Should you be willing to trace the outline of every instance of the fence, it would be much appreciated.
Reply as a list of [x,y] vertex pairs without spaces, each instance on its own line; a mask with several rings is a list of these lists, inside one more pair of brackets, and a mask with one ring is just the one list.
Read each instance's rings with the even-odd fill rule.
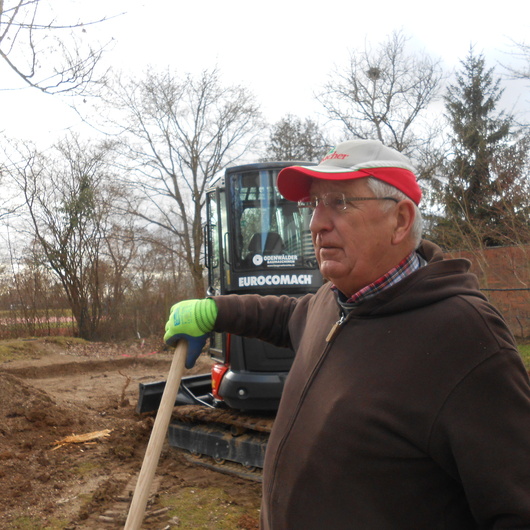
[[22,315],[15,310],[10,311],[0,311],[0,339],[7,339],[30,336],[34,337],[57,336],[74,336],[76,329],[75,322],[71,316],[60,316],[47,314],[41,315],[33,313],[26,315]]

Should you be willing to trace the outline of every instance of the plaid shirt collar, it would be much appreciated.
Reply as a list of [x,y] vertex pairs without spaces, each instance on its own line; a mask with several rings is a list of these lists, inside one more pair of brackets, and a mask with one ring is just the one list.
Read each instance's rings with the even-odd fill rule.
[[396,284],[423,266],[426,263],[414,250],[395,267],[381,277],[352,295],[349,299],[344,300],[345,296],[333,285],[331,288],[338,293],[341,304],[356,305],[374,296],[380,292]]

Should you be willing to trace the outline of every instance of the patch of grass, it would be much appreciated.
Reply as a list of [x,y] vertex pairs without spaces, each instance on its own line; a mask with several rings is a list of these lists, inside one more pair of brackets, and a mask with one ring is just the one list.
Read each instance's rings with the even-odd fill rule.
[[44,523],[43,520],[37,517],[24,516],[20,516],[15,519],[10,527],[11,528],[19,530],[34,530],[37,528],[44,530],[60,530],[64,528],[68,521],[54,518]]
[[160,501],[163,506],[173,507],[168,513],[170,517],[177,517],[182,528],[193,528],[199,530],[234,530],[240,528],[248,528],[248,526],[242,526],[241,521],[255,518],[257,524],[259,517],[258,509],[252,509],[249,515],[249,509],[232,502],[224,490],[220,488],[210,487],[187,487],[182,489],[175,495],[161,495]]
[[4,362],[9,361],[40,357],[39,352],[39,346],[36,340],[20,339],[15,339],[11,340],[0,341],[0,362]]
[[530,370],[530,343],[524,343],[522,344],[518,344],[518,349],[520,353],[527,370]]
[[85,344],[88,342],[84,339],[68,336],[50,336],[41,339],[42,342],[49,344],[53,344],[65,347],[72,344]]
[[73,469],[74,474],[79,476],[84,477],[95,475],[97,471],[101,469],[101,466],[94,462],[84,462],[75,466]]
[[62,519],[52,518],[46,522],[45,526],[42,526],[43,530],[64,530],[64,529],[68,524],[68,520],[66,519]]
[[13,528],[19,529],[22,530],[31,530],[35,528],[36,528],[36,521],[34,518],[26,516],[21,516],[16,518],[13,522]]
[[5,340],[0,340],[0,362],[28,359],[36,359],[41,358],[51,353],[52,349],[49,345],[51,344],[64,347],[69,344],[76,343],[86,343],[83,339],[68,337],[60,337],[56,337],[15,339]]

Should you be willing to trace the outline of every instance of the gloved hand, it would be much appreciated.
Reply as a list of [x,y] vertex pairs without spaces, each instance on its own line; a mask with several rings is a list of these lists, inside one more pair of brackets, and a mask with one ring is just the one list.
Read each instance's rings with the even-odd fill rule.
[[175,346],[179,339],[186,339],[189,343],[188,348],[188,352],[185,365],[188,370],[193,367],[203,348],[207,338],[207,334],[213,330],[218,310],[217,306],[213,299],[201,299],[199,300],[186,300],[178,303],[172,306],[169,319],[165,327],[166,332],[164,336],[164,341],[170,346]]

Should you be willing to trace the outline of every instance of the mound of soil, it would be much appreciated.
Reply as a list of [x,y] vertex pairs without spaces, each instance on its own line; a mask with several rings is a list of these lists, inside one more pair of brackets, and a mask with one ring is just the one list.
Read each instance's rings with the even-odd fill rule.
[[[172,352],[154,351],[147,346],[138,347],[97,344],[58,348],[54,353],[41,358],[0,364],[0,514],[0,528],[44,528],[85,529],[122,528],[149,438],[153,420],[150,416],[142,417],[135,412],[139,382],[165,380],[171,362]],[[258,528],[260,484],[189,464],[182,453],[166,445],[162,453],[148,508],[151,517],[146,520],[142,528]],[[173,499],[184,499],[186,495],[212,491],[207,497],[215,502],[210,515],[202,513],[198,525],[186,523],[189,514],[172,515]],[[104,432],[105,434],[83,443],[56,444],[69,436]],[[235,516],[236,523],[226,526],[218,522],[220,508],[224,509],[222,519]],[[206,372],[209,367],[209,360],[201,358],[194,372]],[[198,509],[185,506],[181,510]]]

